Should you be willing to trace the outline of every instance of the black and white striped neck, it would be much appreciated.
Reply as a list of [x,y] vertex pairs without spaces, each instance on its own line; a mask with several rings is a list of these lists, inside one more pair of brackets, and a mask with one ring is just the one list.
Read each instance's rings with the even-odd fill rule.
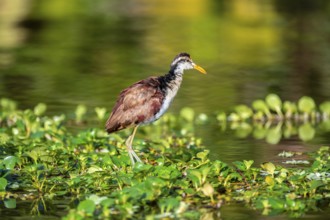
[[168,87],[172,87],[170,88],[173,89],[173,87],[179,87],[181,84],[183,74],[183,70],[182,72],[175,72],[175,71],[171,69],[168,73],[164,75],[159,77],[160,86],[165,93]]

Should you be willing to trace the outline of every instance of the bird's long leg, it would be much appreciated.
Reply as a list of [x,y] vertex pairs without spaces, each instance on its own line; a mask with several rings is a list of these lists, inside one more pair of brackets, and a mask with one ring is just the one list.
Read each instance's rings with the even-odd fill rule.
[[138,162],[142,162],[142,161],[134,151],[132,147],[132,143],[137,129],[139,127],[137,126],[136,126],[133,131],[133,132],[128,138],[125,143],[126,143],[127,148],[130,159],[132,163],[133,166],[135,163],[134,159]]

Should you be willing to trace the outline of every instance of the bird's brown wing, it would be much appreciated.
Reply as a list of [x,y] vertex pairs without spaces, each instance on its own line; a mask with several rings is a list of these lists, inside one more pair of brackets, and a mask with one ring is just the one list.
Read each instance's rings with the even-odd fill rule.
[[130,127],[134,126],[141,123],[149,120],[160,110],[163,100],[164,96],[159,88],[159,82],[156,77],[151,77],[144,80],[139,81],[121,92],[110,116],[106,123],[106,129],[108,133],[110,133]]

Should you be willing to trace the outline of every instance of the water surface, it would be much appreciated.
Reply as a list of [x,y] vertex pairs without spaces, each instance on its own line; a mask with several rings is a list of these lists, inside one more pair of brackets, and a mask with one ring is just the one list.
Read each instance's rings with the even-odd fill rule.
[[[0,9],[0,96],[16,100],[20,108],[31,108],[41,101],[48,105],[48,114],[72,113],[78,104],[85,104],[91,112],[97,106],[112,108],[120,91],[132,83],[152,75],[158,75],[166,73],[174,56],[180,52],[189,52],[195,62],[207,70],[207,75],[200,74],[195,71],[187,71],[181,88],[169,111],[178,115],[181,108],[188,106],[197,112],[212,115],[220,111],[229,111],[237,104],[250,104],[253,100],[264,97],[271,92],[279,94],[282,99],[294,101],[305,95],[313,97],[318,104],[326,100],[330,100],[330,40],[330,3],[326,1],[285,1],[281,0],[265,1],[256,0],[250,1],[239,0],[231,1],[208,0],[176,1],[173,8],[173,1],[150,2],[146,0],[132,1],[16,1],[6,0]],[[212,159],[218,159],[228,162],[245,159],[253,159],[257,164],[267,161],[282,162],[276,155],[283,150],[308,152],[317,149],[320,145],[330,145],[330,131],[317,131],[314,139],[304,143],[296,136],[281,140],[278,144],[272,145],[263,140],[256,140],[250,135],[241,139],[231,130],[222,131],[216,121],[210,125],[202,125],[196,128],[196,136],[201,137],[205,146],[211,150]]]

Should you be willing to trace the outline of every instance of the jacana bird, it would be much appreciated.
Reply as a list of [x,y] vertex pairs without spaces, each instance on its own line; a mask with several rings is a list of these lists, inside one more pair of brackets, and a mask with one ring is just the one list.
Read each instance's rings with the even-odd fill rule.
[[142,162],[138,155],[133,151],[132,144],[137,128],[141,125],[148,124],[157,120],[165,113],[180,87],[182,81],[184,70],[195,69],[204,74],[207,72],[201,67],[195,64],[188,53],[179,53],[174,59],[171,64],[168,73],[162,76],[154,77],[150,77],[137,82],[125,89],[121,92],[112,111],[106,123],[106,130],[109,134],[124,129],[134,127],[134,129],[132,133],[125,142],[132,165],[135,163],[134,159],[138,162]]

